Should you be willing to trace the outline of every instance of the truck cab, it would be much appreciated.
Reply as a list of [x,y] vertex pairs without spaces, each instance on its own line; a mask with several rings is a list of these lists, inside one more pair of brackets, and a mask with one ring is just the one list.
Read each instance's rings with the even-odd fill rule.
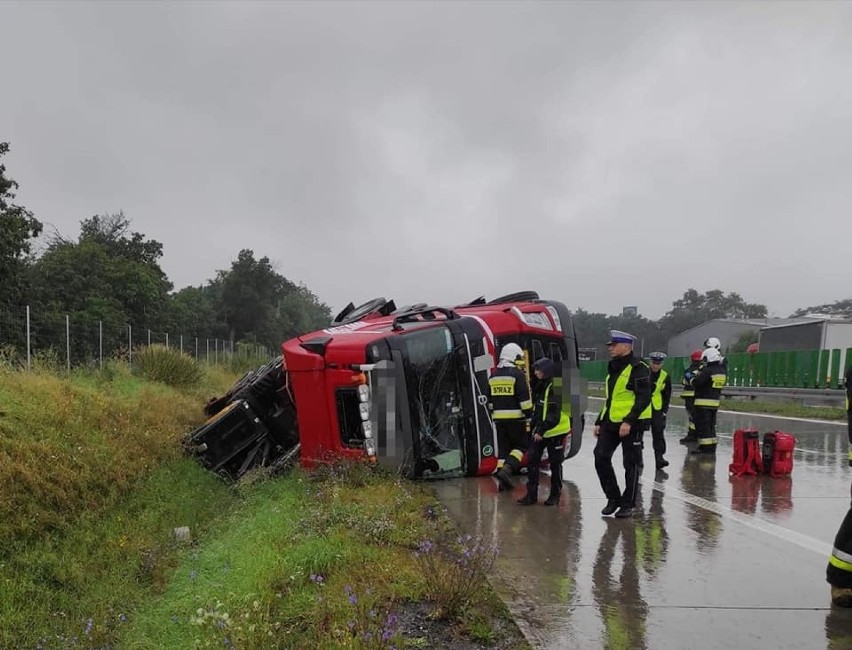
[[356,308],[350,302],[329,327],[282,343],[283,371],[297,421],[300,463],[307,468],[340,457],[359,458],[389,466],[410,479],[424,479],[486,475],[495,471],[498,455],[496,433],[490,413],[488,380],[502,346],[514,341],[526,352],[526,374],[534,389],[536,380],[529,369],[541,357],[550,357],[561,371],[554,384],[564,410],[571,412],[572,428],[565,458],[573,457],[581,447],[586,392],[578,373],[578,346],[570,312],[561,302],[540,299],[536,293],[527,291],[487,301],[482,298],[457,306],[413,305],[397,309],[393,302],[378,297]]

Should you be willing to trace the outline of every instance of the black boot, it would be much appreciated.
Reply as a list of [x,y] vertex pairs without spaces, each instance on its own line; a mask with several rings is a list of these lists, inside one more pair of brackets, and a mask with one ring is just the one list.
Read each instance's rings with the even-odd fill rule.
[[553,506],[559,504],[561,495],[557,493],[558,494],[551,493],[547,499],[544,503],[545,506]]
[[697,442],[697,436],[693,434],[687,434],[687,435],[679,439],[679,443],[682,444],[688,444]]
[[619,501],[615,499],[611,499],[607,501],[606,506],[602,509],[601,514],[607,516],[614,514],[619,508]]
[[497,471],[494,475],[499,484],[499,492],[513,490],[515,485],[511,479],[511,468],[505,465]]
[[716,451],[716,444],[712,444],[704,445],[699,444],[696,449],[691,450],[690,454],[711,455],[715,455]]
[[665,459],[661,453],[655,454],[656,464],[656,470],[660,470],[668,466],[669,462]]
[[537,503],[537,495],[527,492],[524,497],[517,500],[517,503],[521,505],[532,505]]

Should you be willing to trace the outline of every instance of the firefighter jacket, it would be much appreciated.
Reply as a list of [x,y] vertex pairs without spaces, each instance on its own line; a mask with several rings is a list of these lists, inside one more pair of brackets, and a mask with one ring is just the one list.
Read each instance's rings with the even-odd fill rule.
[[632,353],[628,355],[610,360],[605,388],[605,403],[600,412],[595,424],[600,425],[608,421],[614,424],[625,422],[633,424],[651,417],[651,398],[652,388],[650,380],[650,368]]
[[701,365],[700,361],[693,361],[684,373],[681,381],[683,388],[681,395],[681,397],[695,397],[695,392],[691,382]]
[[492,417],[495,421],[506,420],[523,420],[531,415],[533,406],[526,377],[523,371],[513,366],[497,367],[489,379],[490,404],[492,409]]
[[656,372],[651,372],[650,378],[652,387],[652,410],[660,412],[667,413],[670,403],[672,389],[671,384],[671,378],[666,370],[662,369]]
[[567,434],[571,429],[571,421],[570,404],[563,411],[559,398],[558,391],[554,390],[554,379],[543,379],[537,386],[533,396],[534,411],[532,416],[531,429],[532,434],[539,434],[546,438]]
[[692,386],[695,391],[695,407],[713,408],[718,409],[723,388],[727,380],[725,368],[722,363],[718,362],[704,364],[692,380]]

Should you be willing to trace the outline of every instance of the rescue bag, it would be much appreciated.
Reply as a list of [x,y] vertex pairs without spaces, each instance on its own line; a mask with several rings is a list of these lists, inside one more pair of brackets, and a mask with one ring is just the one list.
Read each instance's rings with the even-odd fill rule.
[[795,437],[791,434],[776,431],[764,434],[762,460],[765,471],[772,477],[777,477],[791,474],[793,467],[793,453],[795,446]]
[[763,461],[761,456],[759,432],[754,429],[737,429],[734,434],[732,462],[729,466],[729,474],[736,476],[760,474],[763,470]]

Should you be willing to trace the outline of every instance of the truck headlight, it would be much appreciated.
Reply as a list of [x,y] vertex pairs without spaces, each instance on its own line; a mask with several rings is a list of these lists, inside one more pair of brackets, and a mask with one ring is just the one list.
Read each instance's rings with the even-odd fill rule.
[[359,410],[361,419],[366,422],[370,417],[370,404],[365,402],[359,403]]
[[368,402],[370,398],[370,389],[369,385],[365,384],[360,384],[357,389],[359,401],[363,403]]
[[375,448],[375,442],[371,439],[366,439],[364,447],[365,447],[365,451],[368,456],[375,456],[376,451]]
[[364,421],[362,424],[362,429],[365,439],[372,439],[372,423],[368,421]]

